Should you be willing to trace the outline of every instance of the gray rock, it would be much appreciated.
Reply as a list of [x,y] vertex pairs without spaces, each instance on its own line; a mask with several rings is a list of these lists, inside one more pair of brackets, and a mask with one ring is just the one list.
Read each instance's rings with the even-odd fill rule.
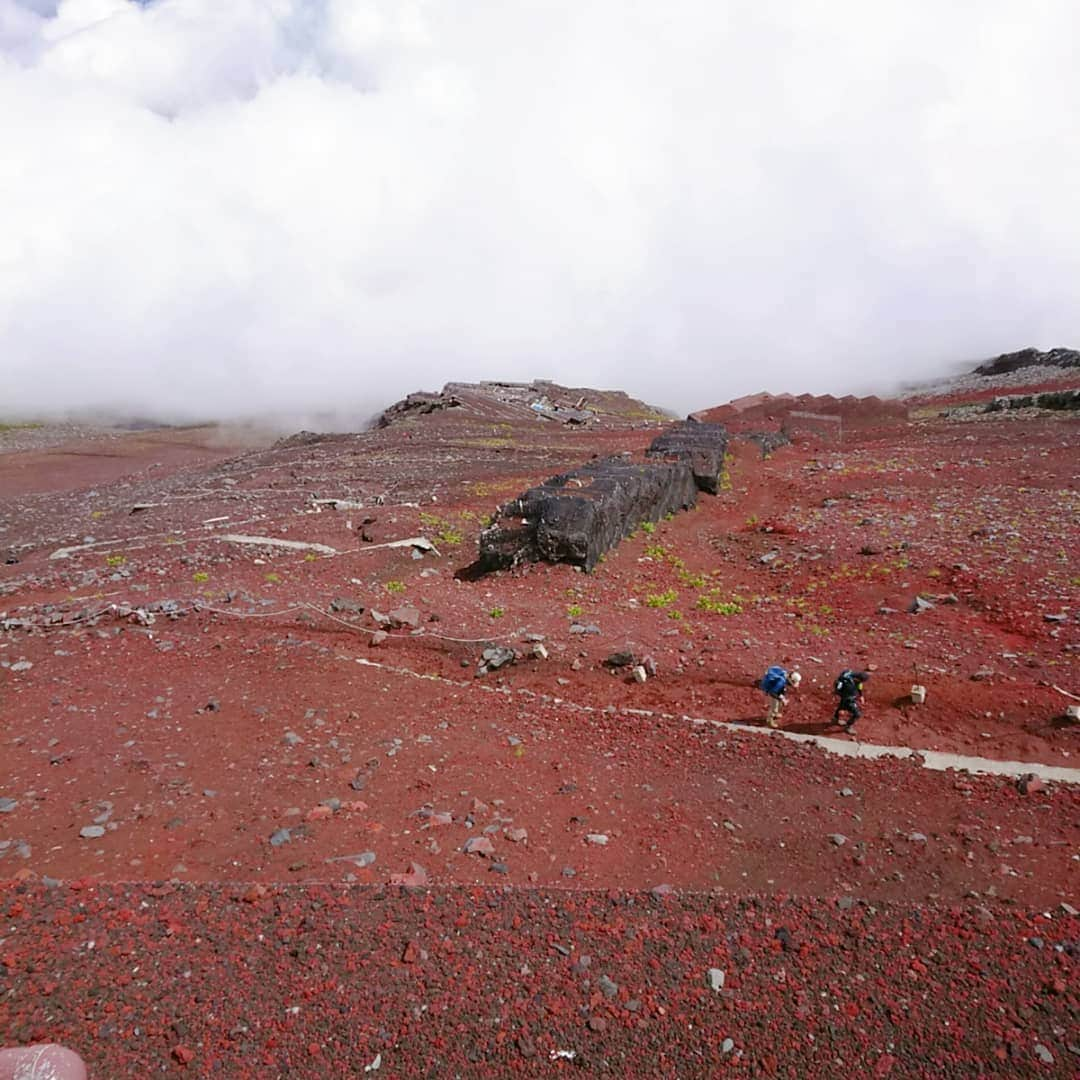
[[708,972],[709,985],[713,991],[718,992],[723,989],[725,981],[725,971],[717,968],[710,968]]
[[33,663],[28,661],[23,660],[12,664],[10,670],[13,672],[21,672],[30,670],[33,666]]
[[1034,1048],[1035,1053],[1044,1064],[1053,1064],[1055,1060],[1054,1056],[1048,1048],[1041,1043],[1037,1043]]
[[913,614],[918,614],[933,610],[936,605],[920,596],[916,596],[907,610]]
[[913,832],[907,836],[908,842],[919,843],[923,843],[927,841],[927,836],[919,832]]
[[833,844],[839,847],[844,846],[847,842],[847,837],[843,834],[836,833],[830,834],[829,838]]
[[283,737],[282,742],[290,747],[295,746],[303,742],[303,739],[299,735],[291,731],[287,731]]
[[285,828],[278,828],[271,836],[269,841],[271,845],[277,847],[289,842],[292,838],[290,830]]
[[516,658],[516,654],[513,649],[501,646],[493,646],[482,651],[483,666],[488,670],[497,670],[513,662]]
[[723,1040],[721,1044],[721,1052],[725,1055],[732,1053],[735,1045],[733,1040],[729,1037]]
[[851,797],[855,794],[852,789],[846,787],[839,790],[839,795],[843,797]]
[[601,975],[597,982],[597,986],[607,999],[614,999],[618,994],[619,988],[617,984],[605,975]]
[[419,610],[409,605],[392,610],[388,614],[389,625],[394,628],[406,628],[415,629],[419,627],[421,618]]
[[609,837],[605,834],[587,834],[586,839],[588,843],[600,846],[606,845],[609,841]]
[[0,798],[0,813],[11,813],[19,806],[18,801],[8,797]]
[[99,838],[105,835],[106,830],[103,826],[97,825],[84,826],[80,831],[80,837],[86,839],[94,839]]

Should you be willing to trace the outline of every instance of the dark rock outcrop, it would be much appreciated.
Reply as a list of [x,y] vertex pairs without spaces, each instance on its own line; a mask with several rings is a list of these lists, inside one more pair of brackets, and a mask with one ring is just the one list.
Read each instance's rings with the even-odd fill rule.
[[1029,367],[1039,366],[1069,368],[1080,367],[1080,351],[1064,348],[1055,348],[1045,352],[1032,348],[1028,348],[1016,352],[1003,354],[976,367],[973,372],[978,375],[989,376],[1007,374]]
[[1062,390],[1023,395],[1010,395],[997,397],[986,406],[984,411],[990,413],[1023,408],[1033,408],[1060,411],[1080,410],[1080,390]]
[[652,441],[646,456],[686,462],[690,466],[696,486],[701,490],[713,494],[719,493],[724,471],[728,439],[726,429],[720,424],[704,422],[686,421],[674,426]]
[[602,555],[641,524],[696,505],[697,489],[689,462],[652,460],[640,463],[617,457],[597,460],[573,472],[556,476],[529,490],[499,509],[492,525],[481,533],[479,565],[480,572],[508,568],[523,562],[544,561],[570,563],[591,570]]

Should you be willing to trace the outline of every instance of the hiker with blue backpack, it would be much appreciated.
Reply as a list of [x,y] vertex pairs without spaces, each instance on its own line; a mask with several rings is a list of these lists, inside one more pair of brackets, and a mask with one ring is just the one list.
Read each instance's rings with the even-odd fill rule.
[[770,699],[767,715],[766,722],[770,728],[777,728],[779,724],[779,717],[787,702],[786,692],[789,687],[797,689],[801,679],[801,673],[796,670],[790,672],[778,665],[770,666],[760,681],[759,685],[761,689]]
[[[846,731],[851,731],[856,721],[860,718],[864,684],[870,677],[869,672],[846,669],[838,675],[834,685],[834,693],[838,696],[839,701],[832,721],[844,727]],[[845,711],[848,715],[847,721],[841,721],[841,715]]]

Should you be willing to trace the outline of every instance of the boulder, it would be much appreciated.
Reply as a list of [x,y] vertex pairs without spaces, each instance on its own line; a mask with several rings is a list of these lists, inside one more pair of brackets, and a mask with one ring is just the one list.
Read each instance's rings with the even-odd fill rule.
[[592,570],[602,555],[645,521],[656,521],[669,514],[695,506],[698,492],[688,462],[651,460],[642,463],[615,457],[599,460],[573,472],[556,476],[527,491],[497,511],[494,522],[480,536],[479,570],[485,572],[534,561],[565,562]]
[[712,494],[718,494],[723,480],[728,439],[727,429],[721,424],[704,422],[686,421],[673,427],[663,434],[654,439],[647,452],[647,456],[686,463],[690,466],[695,484],[699,490]]

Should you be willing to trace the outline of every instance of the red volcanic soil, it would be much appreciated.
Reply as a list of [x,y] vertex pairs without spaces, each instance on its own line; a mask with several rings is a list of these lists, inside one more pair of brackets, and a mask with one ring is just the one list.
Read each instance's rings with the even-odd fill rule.
[[[359,1075],[377,1059],[385,1076],[529,1073],[574,1067],[639,1076],[1076,1074],[1077,787],[921,768],[917,761],[847,759],[759,732],[764,703],[752,683],[771,662],[799,666],[805,677],[784,718],[789,730],[833,736],[831,679],[846,665],[872,669],[860,740],[1078,769],[1077,726],[1063,716],[1079,686],[1078,422],[1064,414],[940,415],[933,409],[845,427],[842,447],[804,436],[765,459],[753,443],[735,442],[724,492],[625,541],[591,574],[545,565],[463,581],[484,518],[524,487],[598,453],[643,450],[660,426],[625,398],[597,425],[578,430],[525,416],[451,408],[362,435],[298,438],[252,452],[208,432],[112,434],[87,457],[78,442],[47,463],[34,448],[0,457],[0,631],[0,880],[0,1037],[11,1044],[52,1038],[81,1050],[99,1075]],[[642,685],[602,665],[615,650],[653,658],[657,674]],[[486,644],[515,647],[517,663],[478,678]],[[231,543],[235,533],[323,546],[311,550]],[[377,546],[423,534],[439,552]],[[371,611],[416,610],[383,633]],[[929,688],[925,706],[910,705],[912,683]]]

